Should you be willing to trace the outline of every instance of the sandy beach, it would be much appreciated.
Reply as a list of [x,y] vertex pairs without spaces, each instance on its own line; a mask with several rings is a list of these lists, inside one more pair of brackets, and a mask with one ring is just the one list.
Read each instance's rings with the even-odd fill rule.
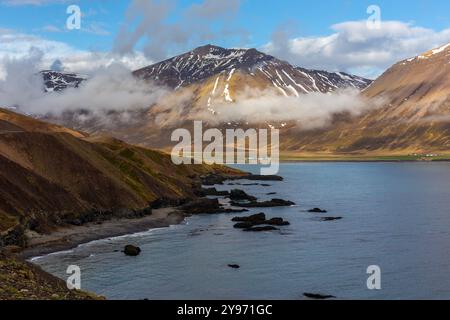
[[174,208],[154,209],[152,215],[138,219],[115,219],[100,223],[92,223],[81,226],[77,226],[62,228],[50,234],[45,235],[34,233],[28,233],[29,241],[29,245],[20,255],[22,258],[27,259],[52,253],[72,249],[82,244],[97,240],[121,236],[146,231],[155,228],[161,228],[181,223],[185,217],[184,213]]

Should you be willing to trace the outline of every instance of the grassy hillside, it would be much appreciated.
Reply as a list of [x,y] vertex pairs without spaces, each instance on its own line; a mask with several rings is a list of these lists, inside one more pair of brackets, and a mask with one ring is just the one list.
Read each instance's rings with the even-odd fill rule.
[[68,290],[65,282],[57,278],[50,275],[39,268],[29,263],[22,261],[10,256],[5,256],[0,254],[0,300],[88,300],[96,300],[101,298],[94,295],[80,291]]
[[232,170],[221,167],[195,166],[174,166],[168,154],[133,146],[112,138],[93,138],[79,132],[52,125],[0,109],[0,116],[3,128],[14,128],[18,130],[0,130],[0,239],[4,245],[12,244],[25,245],[24,231],[28,229],[42,233],[48,232],[61,225],[68,223],[80,223],[94,219],[107,219],[115,216],[126,217],[145,213],[151,202],[161,198],[177,199],[194,197],[193,184],[198,185],[198,176],[209,172]]

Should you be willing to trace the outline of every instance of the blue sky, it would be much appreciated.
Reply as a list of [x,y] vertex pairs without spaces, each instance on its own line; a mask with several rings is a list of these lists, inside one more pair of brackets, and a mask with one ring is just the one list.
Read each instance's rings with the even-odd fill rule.
[[[370,1],[344,0],[311,1],[297,0],[232,0],[220,7],[216,5],[226,0],[181,0],[172,2],[164,1],[168,14],[157,24],[149,22],[149,30],[137,35],[134,29],[140,21],[152,18],[148,10],[139,12],[143,1],[119,0],[71,0],[0,0],[0,29],[7,29],[9,34],[33,37],[37,47],[41,48],[39,41],[52,45],[42,45],[51,60],[61,54],[61,60],[72,59],[71,54],[88,57],[88,53],[109,54],[113,51],[130,60],[133,52],[139,55],[138,61],[143,64],[156,61],[166,56],[177,54],[204,43],[212,43],[227,47],[255,47],[286,59],[295,64],[311,68],[334,69],[375,77],[392,63],[444,43],[450,41],[450,2],[441,0],[428,1],[418,0],[374,0]],[[380,7],[383,30],[369,35],[362,29],[368,16],[366,9],[374,3]],[[81,30],[67,31],[65,27],[67,16],[66,9],[69,4],[78,4],[83,12]],[[18,41],[11,54],[20,52],[21,44],[25,55],[29,47]],[[117,44],[125,41],[135,34],[138,39],[119,49]],[[127,10],[132,3],[137,4],[138,12],[131,13]],[[173,32],[158,36],[161,30],[167,30],[168,25]],[[177,30],[192,34],[177,37]],[[8,54],[0,45],[0,57]],[[190,14],[196,18],[189,20],[186,16]],[[148,46],[150,37],[154,46]],[[162,50],[155,50],[155,46],[159,46]],[[126,20],[127,11],[131,18]],[[126,24],[126,30],[119,34]],[[392,48],[398,44],[399,49]]]

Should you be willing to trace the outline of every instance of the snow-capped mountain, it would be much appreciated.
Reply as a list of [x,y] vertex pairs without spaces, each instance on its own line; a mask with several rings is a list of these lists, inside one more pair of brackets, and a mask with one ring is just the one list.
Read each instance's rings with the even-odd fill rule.
[[63,72],[49,70],[40,71],[44,80],[46,93],[47,92],[61,91],[69,87],[75,88],[79,86],[79,84],[87,79],[87,77],[79,74]]
[[[160,84],[176,89],[188,86],[192,84],[206,81],[210,78],[224,76],[228,82],[239,73],[245,76],[249,76],[255,79],[259,79],[259,83],[264,82],[280,91],[284,95],[296,95],[313,92],[330,92],[340,88],[352,87],[359,89],[365,88],[373,81],[341,72],[333,73],[324,71],[310,70],[293,66],[272,56],[260,52],[255,49],[225,49],[217,46],[207,45],[167,60],[144,68],[134,72],[135,75],[143,79],[155,81]],[[225,96],[227,96],[225,85]]]
[[[314,92],[331,92],[338,89],[351,87],[362,90],[372,83],[371,80],[341,72],[332,73],[325,71],[311,70],[293,66],[272,56],[260,52],[255,49],[227,49],[211,45],[207,45],[189,52],[133,72],[136,76],[145,80],[151,80],[161,85],[176,89],[205,81],[214,76],[226,75],[228,82],[237,72],[256,78],[262,78],[271,86],[278,89],[284,95],[296,95]],[[46,92],[61,91],[70,87],[78,87],[83,81],[87,80],[87,76],[74,73],[47,70],[41,71],[45,84]]]
[[[94,119],[78,121],[78,117],[66,113],[64,119],[57,119],[58,123],[90,133],[109,133],[128,142],[151,147],[164,148],[172,144],[170,140],[171,133],[175,127],[193,124],[192,120],[203,119],[206,125],[229,126],[249,125],[246,121],[237,121],[221,118],[224,109],[228,104],[237,106],[248,97],[247,94],[256,95],[262,94],[272,97],[297,97],[313,93],[330,93],[340,89],[353,88],[358,91],[364,89],[373,82],[367,79],[341,72],[335,73],[296,67],[286,62],[260,52],[255,49],[226,49],[215,46],[208,45],[133,72],[135,76],[149,82],[149,86],[156,84],[170,89],[164,97],[145,110],[135,110],[127,114],[126,119],[130,118],[134,121],[122,122],[115,120]],[[280,128],[287,129],[292,125],[286,122],[264,119],[254,125],[266,128]],[[74,84],[79,84],[76,75]]]
[[[211,46],[201,47],[192,51],[134,72],[137,77],[172,88],[171,94],[158,104],[137,114],[138,123],[120,123],[114,128],[105,128],[102,121],[73,123],[73,117],[61,123],[89,132],[107,132],[127,141],[143,145],[164,148],[170,145],[169,138],[176,122],[177,127],[190,122],[203,111],[213,119],[227,104],[241,106],[238,102],[245,94],[245,88],[260,90],[269,90],[280,96],[294,96],[316,92],[328,93],[341,88],[351,87],[363,90],[362,95],[377,105],[373,109],[359,115],[339,114],[330,126],[315,130],[301,131],[294,127],[281,125],[281,149],[296,152],[352,153],[399,154],[431,152],[439,153],[450,150],[450,43],[408,59],[401,61],[394,65],[375,81],[365,79],[347,74],[303,69],[252,49],[227,49]],[[261,126],[270,126],[274,123],[264,122]]]

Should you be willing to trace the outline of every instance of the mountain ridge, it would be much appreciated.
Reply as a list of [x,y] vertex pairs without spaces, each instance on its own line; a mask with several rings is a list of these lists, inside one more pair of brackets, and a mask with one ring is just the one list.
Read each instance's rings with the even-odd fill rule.
[[[336,114],[329,126],[321,129],[299,131],[291,126],[278,126],[281,131],[282,151],[301,153],[355,154],[374,153],[388,154],[397,153],[407,154],[450,151],[450,71],[450,44],[446,44],[412,58],[402,60],[392,66],[373,82],[365,83],[360,95],[371,101],[377,100],[384,101],[375,110],[368,110],[362,115],[351,117],[345,114]],[[212,120],[217,113],[216,105],[233,104],[248,87],[257,91],[271,90],[281,96],[297,96],[315,92],[328,93],[349,85],[338,82],[349,77],[344,73],[329,74],[319,71],[315,74],[310,73],[252,49],[225,49],[213,46],[204,46],[190,52],[138,70],[137,75],[151,82],[160,80],[161,84],[172,88],[172,95],[161,105],[154,105],[141,116],[142,121],[136,124],[114,127],[115,135],[133,143],[160,148],[170,147],[169,139],[173,122],[192,120],[189,114],[209,113]],[[99,123],[85,124],[72,123],[70,118],[60,122],[91,133],[100,133],[105,130]],[[208,56],[208,62],[203,61],[197,56]],[[190,100],[179,103],[186,94]],[[188,63],[196,60],[197,65]],[[267,128],[271,123],[264,123]]]
[[[352,87],[362,90],[373,81],[371,80],[344,72],[330,72],[323,70],[314,70],[292,65],[273,56],[261,52],[254,48],[246,49],[230,49],[208,44],[148,66],[132,71],[135,76],[174,89],[178,89],[196,82],[205,80],[209,77],[234,69],[244,70],[251,74],[270,64],[279,65],[291,70],[292,74],[270,75],[270,80],[280,86],[282,82],[291,85],[301,92],[311,92],[315,91],[328,92],[338,88]],[[47,92],[61,91],[69,87],[77,87],[83,82],[89,79],[89,76],[70,72],[51,70],[42,70],[42,74]],[[291,76],[304,80],[300,87],[290,78]]]
[[[342,72],[333,73],[319,70],[312,70],[293,66],[287,62],[261,52],[254,48],[248,49],[227,49],[212,45],[206,45],[185,53],[135,71],[135,75],[145,80],[152,80],[175,89],[200,81],[227,71],[236,70],[252,75],[259,72],[264,73],[269,79],[277,87],[290,85],[300,91],[310,92],[315,91],[328,92],[337,87],[328,77],[332,76],[331,80],[336,80],[340,88],[351,86],[360,89],[365,88],[372,81]],[[270,72],[271,67],[278,67],[287,69],[290,74],[274,74]],[[302,79],[301,84],[296,83],[297,79]]]

